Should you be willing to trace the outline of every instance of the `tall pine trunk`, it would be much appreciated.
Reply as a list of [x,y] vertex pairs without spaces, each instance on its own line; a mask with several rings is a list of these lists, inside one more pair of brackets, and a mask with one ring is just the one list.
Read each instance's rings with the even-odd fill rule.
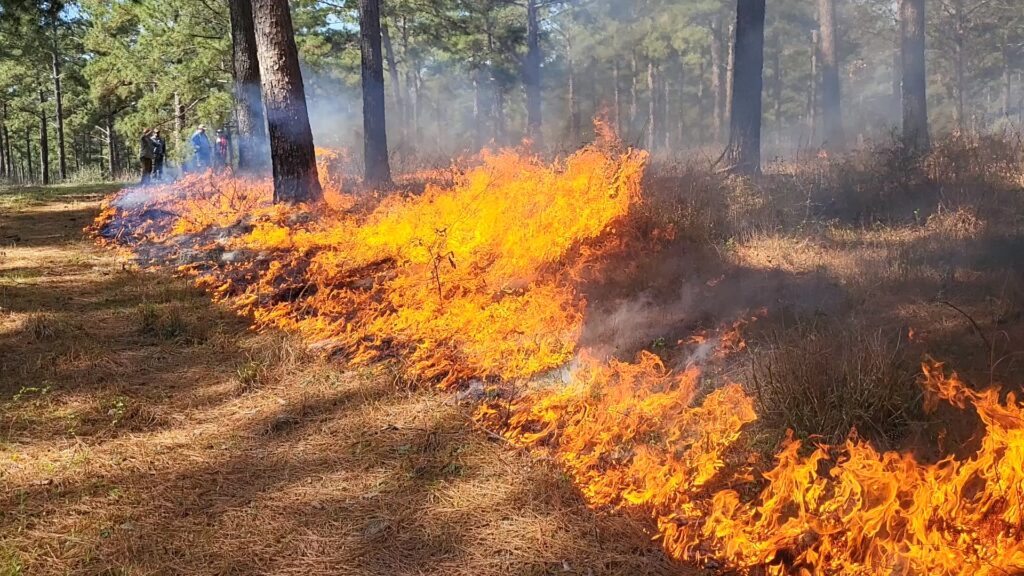
[[288,0],[253,0],[252,4],[263,100],[266,111],[274,185],[274,202],[315,202],[323,197],[318,177],[315,154]]
[[818,97],[819,75],[819,52],[820,36],[818,30],[813,30],[811,36],[812,45],[811,50],[811,72],[809,83],[807,107],[808,125],[809,129],[808,144],[813,146],[816,141],[817,128],[818,122]]
[[755,174],[760,172],[760,162],[764,44],[765,0],[738,0],[735,33],[732,104],[731,109],[729,143],[724,154],[732,170],[744,174]]
[[647,81],[649,97],[648,104],[647,135],[647,141],[646,145],[648,150],[653,152],[657,146],[660,127],[657,121],[657,101],[658,97],[656,77],[656,68],[653,58],[649,58],[647,69]]
[[724,118],[725,122],[731,122],[733,102],[733,96],[735,89],[735,71],[736,49],[736,26],[732,24],[729,28],[729,33],[727,37],[727,43],[728,49],[727,53],[725,99],[725,105]]
[[373,187],[390,187],[392,184],[387,141],[382,46],[380,18],[380,0],[359,0],[361,68],[364,135],[364,178],[367,185]]
[[524,61],[523,76],[527,102],[527,135],[535,141],[539,141],[541,135],[542,119],[541,72],[541,64],[542,60],[539,37],[539,21],[537,0],[527,0],[527,51]]
[[[238,152],[237,156],[238,168],[244,171],[266,166],[267,152],[265,146],[266,130],[261,93],[261,79],[251,0],[229,0],[232,43],[232,55],[235,107],[238,134],[237,143]],[[179,143],[184,122],[183,110],[175,92],[175,140]]]
[[822,82],[822,101],[824,137],[825,148],[832,151],[841,150],[845,144],[840,93],[840,84],[837,43],[837,27],[835,17],[835,0],[818,0],[818,11],[820,31],[820,58]]
[[107,136],[107,167],[109,178],[116,179],[116,149],[114,125],[114,115],[111,113],[105,116],[105,125],[104,129]]
[[900,27],[901,49],[903,134],[905,146],[913,152],[927,151],[930,146],[927,105],[927,85],[925,51],[925,0],[900,0]]
[[53,36],[51,58],[53,83],[55,103],[55,114],[59,178],[64,181],[67,177],[67,165],[64,122],[63,97],[61,78],[59,35],[57,24],[57,17],[51,18]]
[[636,52],[634,49],[631,54],[630,81],[630,92],[629,115],[627,126],[628,133],[631,137],[636,126],[638,107],[638,76],[639,72]]
[[25,153],[25,159],[27,167],[23,174],[23,181],[31,181],[34,177],[33,158],[31,142],[31,128],[26,124],[24,133]]
[[45,108],[45,94],[41,91],[39,92],[40,112],[39,121],[40,171],[41,182],[44,186],[50,183],[48,123]]

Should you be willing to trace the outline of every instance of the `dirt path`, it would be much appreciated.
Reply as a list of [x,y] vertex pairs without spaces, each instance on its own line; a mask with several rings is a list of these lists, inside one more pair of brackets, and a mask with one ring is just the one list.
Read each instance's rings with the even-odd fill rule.
[[0,575],[13,574],[561,574],[678,574],[683,569],[668,561],[644,531],[644,522],[590,511],[558,469],[489,440],[467,420],[469,408],[455,403],[451,395],[408,388],[383,368],[347,373],[304,356],[299,345],[280,335],[253,335],[245,321],[218,309],[203,295],[167,274],[137,271],[113,253],[94,246],[79,232],[97,210],[97,196],[42,194],[37,201],[0,210]]

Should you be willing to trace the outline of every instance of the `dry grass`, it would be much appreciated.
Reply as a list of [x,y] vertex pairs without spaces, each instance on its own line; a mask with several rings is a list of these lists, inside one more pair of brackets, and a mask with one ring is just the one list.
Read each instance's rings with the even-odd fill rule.
[[677,574],[686,569],[668,561],[649,535],[647,521],[587,509],[576,490],[555,466],[494,442],[467,419],[471,407],[458,405],[450,395],[408,387],[386,365],[348,373],[307,354],[301,345],[284,335],[251,333],[245,321],[215,308],[202,294],[163,274],[139,271],[84,242],[68,218],[95,208],[49,202],[2,217],[0,226],[22,238],[0,262],[0,574],[473,574]]
[[841,326],[811,321],[783,331],[774,332],[751,350],[750,384],[755,398],[760,425],[777,433],[791,428],[800,437],[816,436],[830,443],[840,442],[853,430],[880,448],[893,448],[906,436],[911,426],[922,421],[922,391],[916,382],[917,367],[908,352],[905,334],[888,335],[845,325]]

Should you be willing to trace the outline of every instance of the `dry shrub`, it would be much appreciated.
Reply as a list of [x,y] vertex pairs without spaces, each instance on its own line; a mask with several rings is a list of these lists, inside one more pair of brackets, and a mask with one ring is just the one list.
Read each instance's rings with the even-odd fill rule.
[[966,240],[974,238],[984,229],[984,222],[977,216],[972,208],[962,206],[952,210],[946,210],[941,207],[938,211],[928,217],[925,223],[925,229],[946,239],[961,240]]
[[709,243],[728,235],[730,189],[724,177],[717,175],[707,168],[695,162],[651,165],[645,175],[643,187],[644,201],[635,208],[633,220],[643,237],[651,237],[657,231],[672,231],[675,238],[696,243]]
[[900,337],[819,322],[801,325],[771,334],[763,345],[751,347],[750,386],[753,390],[760,422],[778,435],[790,428],[799,436],[819,436],[830,442],[842,441],[852,430],[882,447],[893,447],[908,433],[910,425],[921,420],[922,392],[916,381],[915,363],[909,361],[907,349]]

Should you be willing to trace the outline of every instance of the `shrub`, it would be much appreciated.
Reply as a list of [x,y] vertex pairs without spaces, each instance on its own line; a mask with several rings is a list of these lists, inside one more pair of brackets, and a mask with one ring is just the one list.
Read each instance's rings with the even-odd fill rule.
[[899,335],[888,337],[880,332],[870,332],[832,324],[810,323],[771,334],[763,345],[751,347],[750,386],[753,390],[760,422],[779,434],[789,428],[802,437],[814,435],[823,437],[827,442],[839,442],[855,429],[859,435],[882,447],[892,447],[905,436],[910,425],[922,419],[922,392],[916,381],[916,364],[909,361],[906,347]]

